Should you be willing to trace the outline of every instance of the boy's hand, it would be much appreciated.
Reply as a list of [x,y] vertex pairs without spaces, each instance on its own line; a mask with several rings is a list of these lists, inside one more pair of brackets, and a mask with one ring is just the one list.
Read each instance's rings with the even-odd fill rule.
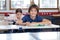
[[22,20],[18,20],[17,19],[16,24],[21,24],[22,22]]
[[31,23],[30,22],[26,22],[26,26],[30,26]]

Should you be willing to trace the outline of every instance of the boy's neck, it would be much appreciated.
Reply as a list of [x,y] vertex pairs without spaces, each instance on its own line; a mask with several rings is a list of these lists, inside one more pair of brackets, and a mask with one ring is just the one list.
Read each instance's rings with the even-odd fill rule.
[[30,16],[30,17],[33,21],[36,17],[34,16]]

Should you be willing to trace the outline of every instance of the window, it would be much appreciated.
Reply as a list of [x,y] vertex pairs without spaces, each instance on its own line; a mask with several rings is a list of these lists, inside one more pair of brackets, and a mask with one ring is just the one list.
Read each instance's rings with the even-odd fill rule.
[[57,0],[40,0],[40,8],[57,8]]
[[58,3],[59,0],[10,0],[10,9],[14,9],[19,8],[25,9],[30,8],[28,7],[32,4],[35,4],[39,6],[39,8],[44,10],[45,8],[45,10],[48,9],[54,9],[52,10],[57,9],[58,9],[59,5],[59,1]]
[[35,0],[34,0],[34,4],[38,5],[40,9],[44,9],[42,10],[46,9],[44,10],[49,9],[54,9],[52,10],[57,9],[58,9],[59,5],[58,6],[59,2],[58,1],[60,0],[37,0],[39,1]]
[[37,1],[38,0],[34,0],[34,4],[39,5],[39,0]]
[[0,0],[0,10],[5,10],[6,8],[6,0]]
[[60,6],[60,0],[59,1],[59,8]]
[[10,0],[10,5],[11,3],[10,8],[11,9],[22,8],[26,9],[27,8],[30,6],[30,2],[32,1],[28,0]]

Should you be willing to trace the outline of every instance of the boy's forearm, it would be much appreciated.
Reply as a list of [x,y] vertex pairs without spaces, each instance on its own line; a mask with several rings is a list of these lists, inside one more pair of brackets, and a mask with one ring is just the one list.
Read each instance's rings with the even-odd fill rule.
[[45,22],[33,22],[30,24],[44,24],[42,25],[49,24],[53,24],[49,21]]

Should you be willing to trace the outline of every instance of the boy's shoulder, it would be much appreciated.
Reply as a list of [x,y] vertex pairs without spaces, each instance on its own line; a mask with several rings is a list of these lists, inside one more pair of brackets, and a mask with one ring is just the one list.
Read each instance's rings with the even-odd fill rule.
[[29,15],[25,15],[24,17],[29,17]]
[[30,15],[26,15],[22,18],[27,18],[28,20],[29,16]]

